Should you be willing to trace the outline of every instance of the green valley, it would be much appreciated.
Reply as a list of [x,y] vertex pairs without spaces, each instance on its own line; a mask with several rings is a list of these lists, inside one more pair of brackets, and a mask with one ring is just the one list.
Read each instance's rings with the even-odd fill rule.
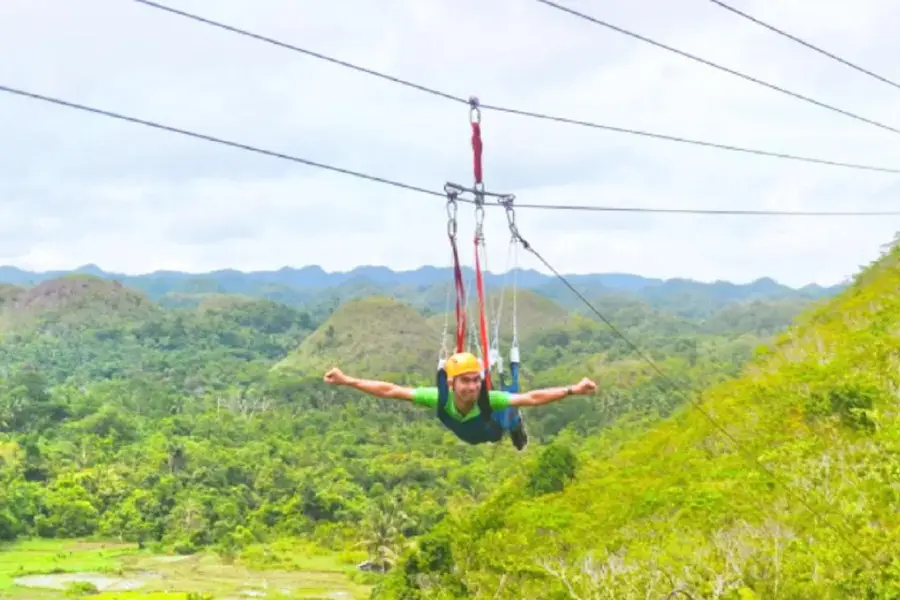
[[[374,272],[338,281],[296,283],[297,273],[128,276],[67,272],[0,284],[0,541],[0,598],[57,598],[100,591],[98,598],[663,598],[675,592],[691,598],[891,598],[900,592],[900,565],[891,555],[898,531],[896,390],[899,251],[895,249],[839,290],[650,281],[612,290],[611,279],[583,282],[590,301],[663,370],[662,376],[591,312],[540,277],[515,292],[523,388],[563,385],[589,375],[599,385],[596,396],[571,398],[526,413],[531,445],[521,454],[506,440],[495,446],[468,447],[443,428],[431,412],[403,402],[381,400],[323,384],[322,373],[332,365],[358,376],[414,385],[431,385],[446,323],[454,330],[446,283],[405,279]],[[496,277],[489,289],[505,353],[512,338],[512,290]],[[68,573],[93,573],[93,584],[58,577],[52,586],[26,587]],[[112,581],[141,581],[133,590],[111,589]],[[698,401],[720,430],[690,403]]]

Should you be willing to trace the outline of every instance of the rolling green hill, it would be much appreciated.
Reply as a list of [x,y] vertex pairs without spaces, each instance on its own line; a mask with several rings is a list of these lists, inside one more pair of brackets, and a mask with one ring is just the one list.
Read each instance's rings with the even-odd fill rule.
[[15,303],[20,296],[27,291],[23,287],[10,284],[4,284],[0,283],[0,310],[3,309],[5,305]]
[[[120,283],[89,276],[76,276],[45,281],[33,288],[17,293],[17,300],[0,307],[0,376],[17,368],[38,371],[47,382],[92,381],[110,379],[143,380],[164,373],[166,385],[218,386],[222,371],[253,358],[268,360],[280,358],[315,328],[315,323],[307,313],[273,301],[224,296],[210,296],[198,308],[165,309],[151,302],[142,293],[123,287]],[[201,366],[204,373],[187,374]]]
[[388,298],[369,297],[350,301],[342,305],[311,335],[304,340],[298,348],[275,366],[276,371],[290,373],[302,378],[320,378],[329,367],[337,366],[346,372],[365,378],[384,379],[400,382],[422,377],[433,377],[440,347],[440,331],[429,324],[426,318],[409,306]]
[[690,405],[681,407],[674,416],[647,430],[620,427],[588,440],[553,443],[473,512],[455,514],[416,546],[382,586],[376,597],[439,598],[465,596],[503,598],[655,598],[672,597],[748,599],[757,598],[896,598],[900,592],[900,497],[897,493],[900,445],[897,392],[900,382],[900,249],[896,248],[858,276],[851,287],[824,306],[809,311],[744,369],[742,376],[712,387],[699,397],[704,411],[727,431],[727,436]]
[[[516,317],[520,342],[540,332],[555,328],[564,323],[571,312],[548,298],[530,290],[517,290],[515,294]],[[513,334],[513,288],[505,288],[487,293],[486,302],[490,331],[490,336],[494,334],[494,325],[500,315],[499,331],[503,350],[507,350]],[[451,311],[447,313],[442,312],[429,317],[428,321],[431,326],[442,332],[446,319],[448,323],[448,335],[453,338],[450,343],[454,343],[456,321],[455,308],[451,305]],[[470,301],[468,309],[468,319],[472,326],[473,333],[470,337],[478,334],[478,307],[476,298]]]
[[87,275],[69,275],[61,278],[44,281],[33,287],[20,291],[7,292],[7,301],[0,305],[0,330],[13,330],[27,328],[54,328],[69,326],[84,327],[102,320],[140,318],[156,311],[158,307],[142,293],[123,286],[120,282]]

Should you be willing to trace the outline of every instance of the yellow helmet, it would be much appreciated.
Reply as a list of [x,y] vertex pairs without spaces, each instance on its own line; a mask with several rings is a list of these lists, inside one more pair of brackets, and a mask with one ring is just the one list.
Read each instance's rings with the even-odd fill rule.
[[445,366],[448,378],[452,378],[465,373],[480,373],[482,369],[482,365],[475,355],[467,352],[463,352],[454,354],[447,359]]

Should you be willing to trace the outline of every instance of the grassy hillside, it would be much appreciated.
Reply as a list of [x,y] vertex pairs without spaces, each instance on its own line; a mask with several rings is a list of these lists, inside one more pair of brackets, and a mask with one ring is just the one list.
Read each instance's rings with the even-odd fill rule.
[[166,310],[147,300],[145,295],[112,282],[87,275],[46,281],[18,295],[18,300],[0,308],[0,377],[21,368],[35,371],[51,385],[73,380],[83,382],[112,379],[143,380],[163,373],[166,386],[221,387],[222,372],[256,360],[280,359],[316,327],[309,314],[284,305],[265,300],[218,296],[209,298],[201,307],[192,309]]
[[23,287],[10,284],[6,284],[0,283],[0,311],[8,304],[15,303],[20,296],[27,291]]
[[315,332],[304,340],[299,347],[274,368],[278,371],[303,377],[320,378],[327,368],[338,366],[347,372],[361,377],[408,381],[410,376],[433,377],[440,347],[440,331],[429,324],[426,318],[409,306],[388,298],[369,297],[349,301],[336,310]]
[[784,299],[782,300],[756,300],[730,304],[700,321],[700,330],[709,333],[727,333],[752,332],[767,336],[773,335],[781,330],[789,323],[804,312],[827,303],[825,299],[810,300],[794,299]]
[[858,276],[852,285],[827,305],[808,312],[768,350],[762,350],[741,377],[715,386],[700,397],[703,410],[727,431],[727,436],[692,406],[684,406],[676,415],[639,436],[638,429],[613,430],[584,442],[558,442],[542,450],[531,466],[505,484],[473,514],[457,514],[420,543],[384,584],[379,597],[443,598],[467,596],[501,598],[654,598],[673,597],[746,599],[759,598],[897,598],[900,593],[900,494],[900,422],[898,418],[900,372],[900,249],[895,249]]
[[[519,289],[516,293],[516,311],[520,341],[540,332],[554,329],[564,323],[570,315],[570,311],[552,300],[533,291]],[[494,330],[494,325],[499,313],[500,325],[499,331],[504,351],[508,348],[513,332],[513,288],[506,288],[487,292],[486,302],[492,337]],[[448,325],[449,337],[454,337],[456,320],[454,303],[456,298],[452,298],[450,313],[441,312],[428,318],[429,325],[443,331],[444,322],[449,318]],[[476,298],[471,298],[468,309],[468,318],[475,332],[478,330],[478,307]]]
[[34,328],[69,326],[88,326],[101,320],[139,318],[154,312],[159,308],[143,294],[135,290],[124,287],[120,282],[87,275],[70,275],[65,277],[46,281],[20,292],[6,293],[7,301],[0,304],[0,331]]

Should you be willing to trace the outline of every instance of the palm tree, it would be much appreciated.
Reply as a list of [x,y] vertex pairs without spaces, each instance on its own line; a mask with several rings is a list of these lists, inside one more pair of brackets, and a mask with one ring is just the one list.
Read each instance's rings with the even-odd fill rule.
[[364,546],[369,554],[371,563],[379,572],[384,572],[394,565],[404,546],[404,538],[402,531],[410,523],[410,518],[399,506],[396,500],[392,498],[388,498],[370,506],[364,526],[364,539],[356,546]]

